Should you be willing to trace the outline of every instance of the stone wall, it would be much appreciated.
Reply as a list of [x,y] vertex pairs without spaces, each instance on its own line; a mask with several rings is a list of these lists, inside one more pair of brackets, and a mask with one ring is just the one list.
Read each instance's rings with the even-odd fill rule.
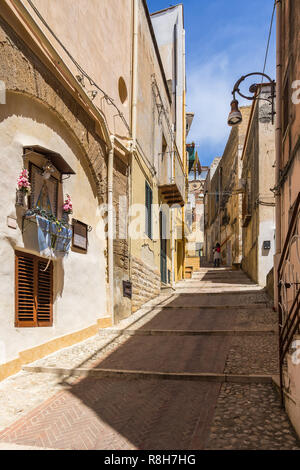
[[129,298],[123,296],[123,281],[129,281],[129,253],[127,227],[127,209],[124,205],[124,201],[128,203],[128,177],[127,166],[116,154],[114,157],[114,177],[113,199],[116,221],[116,231],[113,245],[114,255],[114,304],[115,318],[116,322],[131,315],[131,302]]
[[134,312],[138,310],[143,304],[160,294],[160,289],[161,285],[160,278],[160,273],[155,269],[147,265],[141,260],[137,258],[133,257],[132,260],[132,311]]
[[100,202],[106,201],[106,178],[107,172],[105,144],[98,136],[95,131],[95,123],[67,91],[63,88],[59,82],[6,23],[0,18],[0,54],[1,72],[0,79],[5,82],[6,90],[24,94],[35,100],[40,101],[58,116],[68,127],[84,152],[94,181],[96,194]]
[[[0,379],[19,371],[22,365],[95,334],[100,325],[111,323],[107,317],[105,271],[106,267],[105,238],[97,236],[105,231],[102,217],[97,213],[98,205],[106,200],[107,161],[105,144],[95,131],[95,122],[58,80],[5,22],[0,18],[0,78],[6,85],[6,104],[0,106],[1,191],[0,250],[2,263],[0,269],[1,301],[0,312],[1,334],[4,351],[0,372]],[[16,195],[15,191],[16,179],[29,157],[23,160],[23,148],[39,145],[62,155],[67,164],[75,171],[69,178],[63,177],[61,194],[71,194],[73,204],[73,217],[84,222],[92,228],[88,236],[88,249],[86,253],[72,247],[66,258],[54,260],[53,299],[53,327],[15,328],[15,249],[39,256],[38,245],[33,243],[36,232],[34,224],[22,231],[23,209],[15,206]],[[12,228],[6,224],[7,215],[16,220],[16,227]]]

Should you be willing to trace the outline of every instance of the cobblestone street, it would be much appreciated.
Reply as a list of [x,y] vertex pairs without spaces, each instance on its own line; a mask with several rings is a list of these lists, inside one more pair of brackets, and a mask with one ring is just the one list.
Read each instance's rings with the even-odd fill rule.
[[95,449],[224,449],[299,449],[300,445],[285,412],[281,407],[276,382],[278,373],[277,356],[277,317],[265,292],[250,281],[244,273],[225,269],[203,268],[190,279],[178,283],[175,291],[160,296],[147,304],[130,318],[111,328],[99,331],[98,335],[72,347],[67,348],[24,367],[23,371],[0,383],[0,448]]

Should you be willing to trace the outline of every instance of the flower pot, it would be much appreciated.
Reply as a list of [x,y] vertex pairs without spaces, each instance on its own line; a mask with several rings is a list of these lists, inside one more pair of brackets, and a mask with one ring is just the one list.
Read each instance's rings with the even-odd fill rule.
[[20,190],[16,190],[16,205],[19,206],[25,206],[25,203],[26,191]]
[[69,214],[68,212],[64,212],[63,210],[62,217],[62,221],[67,224],[69,223]]

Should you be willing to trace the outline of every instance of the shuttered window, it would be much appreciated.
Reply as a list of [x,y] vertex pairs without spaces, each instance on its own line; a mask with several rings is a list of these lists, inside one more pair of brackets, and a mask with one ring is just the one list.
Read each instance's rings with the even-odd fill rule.
[[145,186],[145,214],[146,218],[145,223],[145,232],[147,236],[151,239],[152,239],[152,191],[150,187],[146,181]]
[[53,291],[53,263],[33,255],[21,252],[15,252],[16,274],[16,312],[15,327],[35,327],[52,326],[53,298],[52,289]]

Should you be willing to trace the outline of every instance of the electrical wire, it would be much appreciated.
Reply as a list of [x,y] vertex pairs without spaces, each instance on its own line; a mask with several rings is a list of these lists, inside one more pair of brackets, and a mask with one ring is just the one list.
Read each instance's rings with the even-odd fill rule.
[[276,0],[274,2],[274,3],[272,15],[271,19],[271,23],[270,25],[268,38],[266,51],[265,56],[263,71],[264,74],[265,72],[265,71],[267,60],[268,55],[269,51],[270,40],[272,32],[274,16],[276,7]]
[[[268,37],[267,44],[264,61],[263,72],[264,74],[266,68],[267,60],[269,52],[270,41],[273,28],[274,18],[276,7],[277,0],[274,0],[274,4],[272,13],[271,20],[270,24]],[[194,140],[195,146],[197,148],[201,147],[201,143],[199,142],[195,142]],[[261,85],[262,85],[265,77],[262,77]]]
[[[263,73],[266,73],[265,72],[267,61],[269,50],[270,42],[273,26],[274,16],[276,8],[276,0],[274,0],[273,10],[272,13],[270,25],[269,30],[267,45],[265,54],[263,70]],[[260,91],[265,78],[263,75],[262,78],[260,86]]]
[[131,133],[130,128],[123,114],[114,102],[114,99],[112,98],[98,85],[93,80],[78,63],[71,54],[54,32],[43,17],[39,11],[35,6],[31,0],[27,0],[27,1],[37,16],[50,33],[58,43],[73,63],[81,74],[89,81],[90,85],[98,89],[103,95],[108,104],[113,106],[117,111],[118,115],[123,122],[129,133]]

